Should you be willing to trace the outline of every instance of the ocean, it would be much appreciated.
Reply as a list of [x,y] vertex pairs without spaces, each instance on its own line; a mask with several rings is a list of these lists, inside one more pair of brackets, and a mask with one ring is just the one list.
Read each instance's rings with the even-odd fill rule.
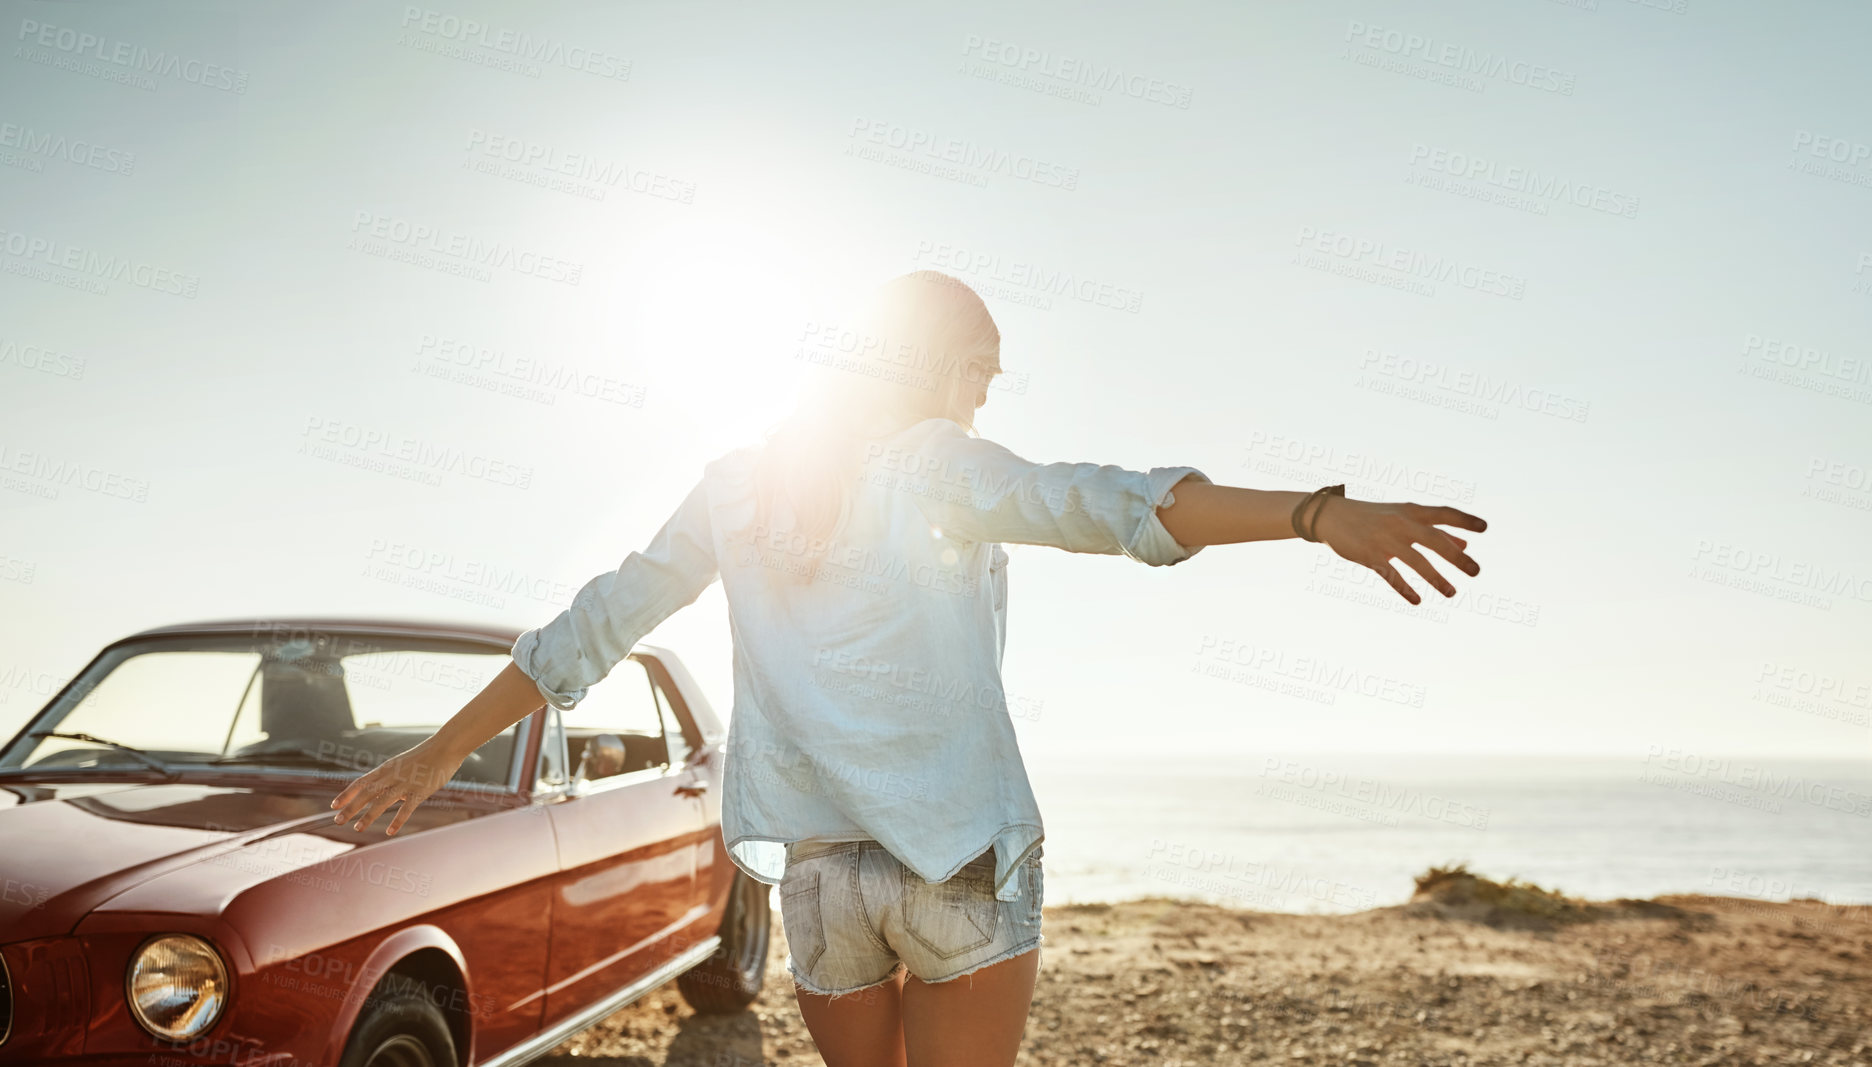
[[1472,872],[1499,880],[1515,877],[1591,900],[1692,892],[1776,901],[1812,896],[1830,904],[1872,904],[1872,761],[1711,760],[1656,751],[1629,759],[1479,756],[1193,755],[1171,759],[1025,757],[1046,826],[1046,893],[1048,905],[1159,896],[1195,899],[1266,912],[1343,913],[1408,901],[1417,873],[1462,861]]

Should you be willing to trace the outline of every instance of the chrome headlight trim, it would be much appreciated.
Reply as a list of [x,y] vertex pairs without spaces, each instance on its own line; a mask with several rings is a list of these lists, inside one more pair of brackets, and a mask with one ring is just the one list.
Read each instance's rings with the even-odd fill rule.
[[[125,996],[130,1015],[145,1031],[162,1040],[181,1043],[194,1040],[213,1028],[225,1013],[229,998],[228,964],[211,943],[198,935],[183,933],[167,933],[153,936],[143,941],[132,954],[125,973]],[[173,940],[190,943],[212,964],[219,989],[219,998],[211,1013],[193,1031],[184,1033],[163,1028],[144,1015],[135,992],[135,978],[146,953],[157,943]]]

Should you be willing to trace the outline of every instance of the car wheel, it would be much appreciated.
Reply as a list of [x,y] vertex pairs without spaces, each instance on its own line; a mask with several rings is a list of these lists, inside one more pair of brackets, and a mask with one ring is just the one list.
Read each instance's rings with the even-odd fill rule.
[[429,986],[402,975],[392,975],[370,995],[348,1041],[340,1067],[457,1067],[458,1061],[448,1024]]
[[686,1001],[700,1014],[728,1014],[742,1011],[760,995],[764,982],[772,933],[771,887],[738,870],[720,933],[721,943],[716,952],[700,964],[678,977],[678,986]]

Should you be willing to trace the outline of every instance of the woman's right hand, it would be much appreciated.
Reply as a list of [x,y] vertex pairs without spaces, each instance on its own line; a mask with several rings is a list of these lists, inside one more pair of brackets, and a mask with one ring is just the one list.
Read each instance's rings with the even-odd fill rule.
[[357,820],[354,829],[362,832],[399,801],[403,805],[386,829],[387,835],[394,835],[408,820],[416,808],[444,785],[456,774],[466,757],[446,750],[434,736],[389,759],[351,783],[333,800],[331,807],[340,809],[333,821],[341,823]]
[[1485,520],[1452,507],[1363,501],[1329,496],[1324,498],[1310,531],[1340,556],[1373,570],[1412,605],[1421,604],[1421,598],[1390,563],[1393,558],[1405,562],[1447,598],[1455,595],[1454,586],[1413,546],[1422,545],[1439,554],[1472,577],[1479,574],[1479,565],[1465,553],[1467,541],[1436,527],[1446,525],[1481,532],[1488,528]]

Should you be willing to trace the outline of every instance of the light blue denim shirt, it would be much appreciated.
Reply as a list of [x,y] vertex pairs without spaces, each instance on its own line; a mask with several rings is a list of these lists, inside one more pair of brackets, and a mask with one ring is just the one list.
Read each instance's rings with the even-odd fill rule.
[[805,544],[784,507],[775,527],[737,536],[753,517],[752,475],[761,444],[738,449],[707,464],[703,477],[647,547],[583,586],[568,610],[515,642],[512,657],[552,705],[569,709],[653,628],[720,577],[728,602],[733,644],[734,693],[723,779],[722,831],[733,862],[760,881],[776,885],[785,871],[785,844],[809,838],[874,838],[926,882],[944,882],[985,849],[995,849],[997,899],[1019,900],[1018,866],[1045,837],[1000,680],[1006,633],[1006,543],[1046,545],[1081,553],[1120,554],[1152,566],[1177,564],[1201,550],[1177,544],[1155,513],[1184,476],[1210,481],[1194,467],[1160,467],[1144,472],[1108,465],[1030,462],[944,418],[929,418],[867,444],[842,525],[823,546]]

